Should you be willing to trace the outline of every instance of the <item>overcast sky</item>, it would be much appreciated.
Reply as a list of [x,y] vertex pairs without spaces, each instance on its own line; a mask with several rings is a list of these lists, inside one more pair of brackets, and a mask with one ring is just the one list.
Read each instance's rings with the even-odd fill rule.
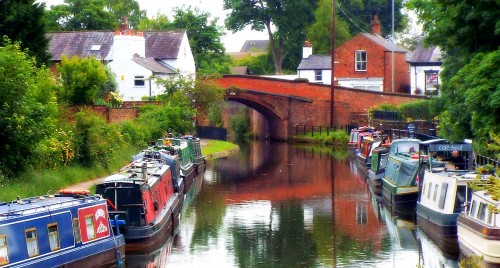
[[[146,10],[148,17],[152,17],[159,13],[165,14],[171,19],[171,10],[175,7],[196,7],[202,11],[210,13],[213,18],[219,18],[218,22],[222,27],[225,17],[228,12],[223,10],[223,0],[169,0],[165,1],[153,0],[137,0],[142,10]],[[245,40],[262,40],[268,38],[266,32],[261,32],[251,31],[249,28],[243,31],[233,34],[226,30],[226,35],[221,39],[225,45],[227,52],[234,52],[240,50]],[[38,2],[45,2],[47,6],[55,5],[64,3],[64,0],[41,0]]]

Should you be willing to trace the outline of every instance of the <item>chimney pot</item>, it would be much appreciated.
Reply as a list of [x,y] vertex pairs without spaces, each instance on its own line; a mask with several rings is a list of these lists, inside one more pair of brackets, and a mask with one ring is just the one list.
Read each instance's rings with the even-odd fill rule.
[[374,15],[372,21],[370,25],[371,27],[371,33],[374,34],[381,35],[381,24],[378,18],[378,15]]

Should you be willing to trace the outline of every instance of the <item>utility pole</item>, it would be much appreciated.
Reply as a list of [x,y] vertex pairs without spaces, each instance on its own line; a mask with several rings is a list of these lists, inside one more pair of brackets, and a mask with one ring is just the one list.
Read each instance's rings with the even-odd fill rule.
[[331,108],[330,115],[330,127],[334,128],[334,98],[335,78],[334,66],[335,58],[335,50],[334,52],[335,46],[335,17],[336,11],[335,13],[336,4],[335,0],[332,0],[332,26],[331,47],[331,105],[330,110]]
[[[391,75],[392,89],[392,93],[394,93],[394,46],[392,46],[392,60]],[[394,0],[392,0],[392,21],[391,25],[392,29],[391,37],[391,41],[394,45],[395,36],[394,35]]]

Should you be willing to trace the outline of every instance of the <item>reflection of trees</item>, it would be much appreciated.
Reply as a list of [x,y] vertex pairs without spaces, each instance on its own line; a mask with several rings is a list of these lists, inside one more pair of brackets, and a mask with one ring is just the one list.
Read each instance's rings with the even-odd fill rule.
[[333,230],[332,226],[333,224],[331,215],[321,215],[319,216],[314,216],[313,221],[313,231],[312,235],[322,266],[334,267],[334,251],[333,249],[334,245],[333,234]]
[[357,262],[368,261],[375,259],[377,253],[384,252],[391,252],[391,242],[389,237],[385,236],[381,239],[380,244],[380,248],[375,248],[375,243],[367,243],[367,241],[362,241],[342,232],[341,230],[337,229],[335,236],[336,241],[335,248],[337,263],[348,264],[353,260],[356,260]]
[[302,154],[306,157],[313,158],[318,156],[321,158],[323,155],[327,157],[332,157],[335,159],[346,159],[348,156],[348,152],[346,148],[337,148],[328,146],[306,145],[295,145],[294,148],[296,154]]
[[215,242],[209,242],[210,239],[218,239],[219,234],[223,221],[226,207],[224,195],[219,192],[214,188],[208,185],[204,185],[204,188],[196,198],[194,204],[193,203],[196,217],[191,246],[190,245],[191,251],[195,250],[197,246],[206,246],[216,244]]
[[257,224],[251,227],[236,224],[228,229],[233,236],[233,245],[235,254],[239,267],[315,267],[317,255],[315,245],[310,233],[307,233],[304,227],[304,212],[299,202],[289,202],[280,204],[272,209],[277,212],[277,216],[271,218],[280,220],[277,224]]

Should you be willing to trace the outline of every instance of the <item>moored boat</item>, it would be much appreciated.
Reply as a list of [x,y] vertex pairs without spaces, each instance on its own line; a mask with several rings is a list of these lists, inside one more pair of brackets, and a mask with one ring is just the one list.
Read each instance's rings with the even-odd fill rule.
[[362,172],[366,175],[369,168],[370,168],[371,164],[372,153],[374,149],[380,145],[382,141],[378,138],[368,137],[364,137],[362,142],[361,143],[360,149],[358,153],[356,155],[356,159],[359,166]]
[[471,199],[470,208],[464,213],[459,215],[457,228],[460,251],[466,256],[476,255],[477,256],[483,256],[483,261],[482,266],[488,266],[497,267],[500,263],[500,214],[497,212],[500,207],[500,201],[493,199],[492,195],[483,190],[477,192],[473,192]]
[[[384,204],[388,206],[399,216],[404,216],[413,217],[415,212],[416,204],[418,197],[418,191],[417,178],[421,170],[421,166],[423,162],[419,161],[419,157],[418,152],[420,140],[416,139],[399,139],[393,141],[391,145],[386,168],[382,181],[382,193]],[[399,146],[391,146],[396,143]]]
[[0,204],[0,266],[5,267],[112,267],[121,265],[125,256],[125,243],[123,235],[111,228],[108,217],[106,200],[97,195],[91,196],[87,190],[81,191],[70,190],[56,195],[48,195],[16,200]]
[[201,148],[201,141],[199,138],[191,136],[185,136],[186,141],[187,141],[190,153],[191,161],[193,164],[196,174],[198,174],[204,171],[206,167],[206,161],[205,157],[202,153]]
[[[371,165],[368,171],[367,178],[369,184],[372,191],[374,195],[380,196],[382,192],[382,179],[384,175],[389,155],[390,149],[389,147],[382,147],[380,146],[372,150]],[[395,146],[398,144],[396,142]]]
[[176,155],[179,157],[180,171],[180,175],[184,182],[184,194],[188,192],[193,182],[195,174],[195,167],[193,164],[189,147],[187,142],[185,139],[177,138],[167,138],[163,139],[158,139],[156,145],[152,149],[159,150],[165,150],[171,155]]
[[147,151],[144,157],[135,161],[115,174],[108,177],[100,184],[96,185],[96,193],[101,195],[107,200],[109,213],[113,218],[117,214],[118,220],[114,224],[119,226],[125,238],[127,251],[136,253],[151,250],[163,244],[179,224],[179,219],[182,206],[183,193],[175,192],[173,179],[175,176],[171,167],[164,162],[160,152],[151,152],[154,157],[150,158]]
[[453,163],[446,161],[439,161],[445,154],[454,151],[458,151],[469,160],[473,159],[472,144],[443,144],[444,140],[434,140],[426,142],[428,150],[421,148],[421,152],[426,154],[426,166],[420,184],[421,187],[419,200],[417,202],[417,222],[419,226],[434,242],[442,251],[449,254],[458,256],[457,225],[457,220],[464,207],[463,207],[470,198],[472,190],[468,188],[468,183],[475,180],[478,175],[472,172],[472,161],[467,161],[468,165],[462,166],[460,170],[455,170]]

